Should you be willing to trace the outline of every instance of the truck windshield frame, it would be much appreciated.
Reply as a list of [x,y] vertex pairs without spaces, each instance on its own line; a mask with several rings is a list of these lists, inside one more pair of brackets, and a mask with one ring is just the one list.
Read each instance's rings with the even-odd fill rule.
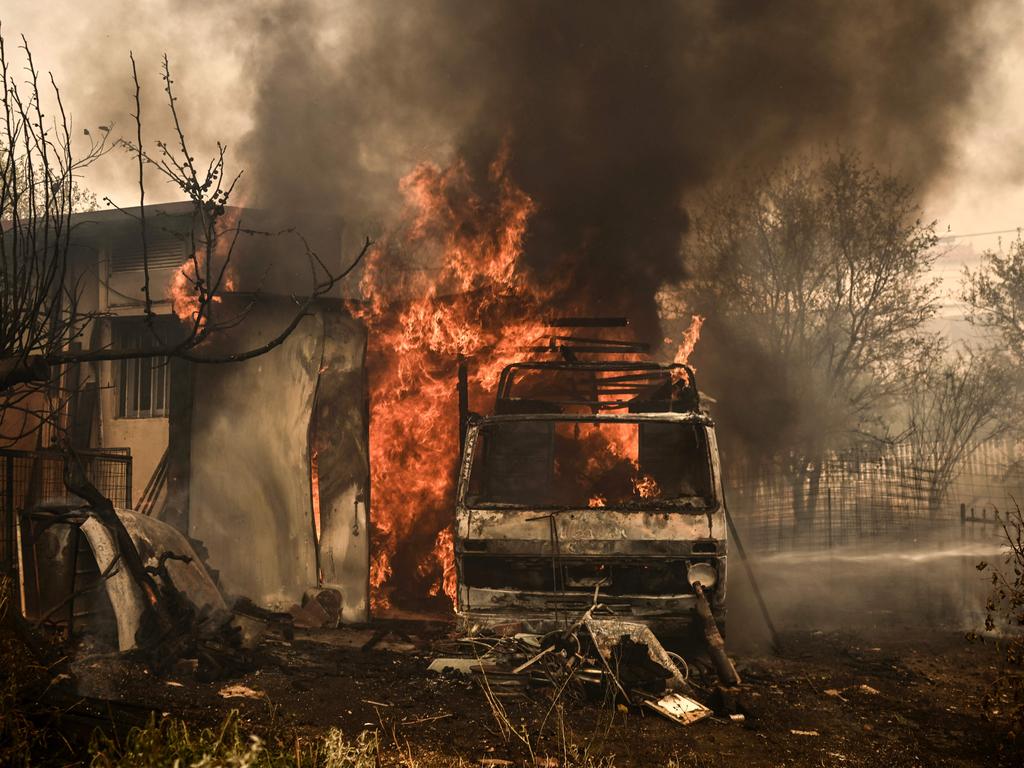
[[458,499],[463,506],[477,509],[672,512],[704,513],[718,506],[714,463],[708,431],[713,422],[700,413],[661,413],[657,414],[538,414],[488,417],[473,425],[468,436]]

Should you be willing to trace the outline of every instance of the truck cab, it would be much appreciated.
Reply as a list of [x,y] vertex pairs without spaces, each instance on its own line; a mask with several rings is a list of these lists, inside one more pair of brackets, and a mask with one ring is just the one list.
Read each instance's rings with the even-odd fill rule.
[[508,365],[501,376],[494,415],[468,419],[458,483],[454,539],[457,581],[456,612],[466,626],[492,626],[520,622],[539,632],[567,626],[597,600],[621,618],[643,623],[660,632],[683,632],[694,622],[697,597],[692,584],[699,582],[717,619],[724,619],[726,586],[726,520],[714,423],[702,408],[693,372],[688,366],[651,363],[565,360]]

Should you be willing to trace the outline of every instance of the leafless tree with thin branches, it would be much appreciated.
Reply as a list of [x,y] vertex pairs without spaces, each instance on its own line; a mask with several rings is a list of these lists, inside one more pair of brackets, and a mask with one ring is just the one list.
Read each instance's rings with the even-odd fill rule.
[[[283,343],[317,303],[355,268],[372,244],[368,239],[346,267],[334,272],[295,228],[271,232],[246,227],[230,204],[241,174],[228,174],[225,147],[220,144],[210,162],[198,163],[186,137],[168,59],[163,58],[162,79],[175,139],[172,143],[157,141],[153,153],[143,145],[142,91],[134,57],[130,57],[135,102],[133,139],[110,139],[110,126],[101,127],[98,141],[86,130],[91,145],[82,157],[72,156],[72,121],[64,109],[59,87],[49,78],[59,114],[48,121],[42,111],[39,74],[26,41],[21,41],[28,78],[21,82],[5,49],[0,29],[0,76],[3,88],[0,121],[0,200],[2,271],[0,275],[0,387],[0,439],[9,444],[24,439],[47,423],[59,431],[68,392],[62,383],[66,366],[77,363],[163,357],[202,363],[236,363],[262,355]],[[138,165],[139,210],[119,209],[138,222],[143,258],[143,312],[150,343],[134,348],[103,347],[80,350],[74,342],[89,336],[93,326],[105,314],[81,311],[83,286],[69,265],[75,203],[81,196],[75,177],[85,167],[117,146],[126,150]],[[213,340],[244,323],[260,297],[260,289],[243,296],[231,293],[232,266],[242,237],[289,237],[308,263],[308,284],[302,293],[292,296],[293,309],[288,320],[273,337],[257,345],[223,352]],[[182,192],[192,206],[193,222],[186,246],[190,256],[174,278],[187,301],[179,326],[171,332],[157,321],[157,305],[167,287],[154,285],[149,256],[144,169],[153,168]]]
[[1021,402],[1017,376],[1002,353],[983,350],[978,351],[967,348],[924,361],[914,373],[915,386],[910,389],[906,398],[908,417],[907,437],[915,466],[925,470],[929,511],[934,517],[939,514],[949,489],[960,473],[966,460],[985,442],[1006,434],[1012,430]]

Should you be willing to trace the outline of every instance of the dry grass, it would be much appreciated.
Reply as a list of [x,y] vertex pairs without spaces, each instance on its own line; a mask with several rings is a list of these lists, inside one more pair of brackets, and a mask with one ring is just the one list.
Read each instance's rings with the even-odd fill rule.
[[1000,665],[995,680],[983,703],[987,715],[994,720],[1005,723],[1007,731],[1007,749],[1017,754],[1024,752],[1024,515],[1018,503],[1014,509],[999,516],[1004,536],[1004,553],[1000,564],[979,563],[978,570],[989,572],[993,591],[986,605],[986,625],[984,635],[972,635],[977,639],[984,639],[985,635],[993,637],[999,652]]
[[295,739],[289,743],[271,743],[255,735],[241,733],[237,712],[231,712],[218,728],[191,729],[185,722],[172,718],[151,721],[146,727],[132,729],[122,741],[98,734],[90,747],[93,768],[252,768],[292,768],[298,766],[309,768],[376,768],[380,763],[380,740],[376,731],[364,731],[353,739],[347,739],[340,730],[332,728],[316,739]]
[[49,733],[35,724],[24,704],[25,691],[37,683],[46,670],[35,662],[29,650],[14,630],[8,613],[13,603],[11,597],[12,581],[7,575],[0,577],[0,766],[29,766],[35,764],[37,756],[60,749],[58,734]]

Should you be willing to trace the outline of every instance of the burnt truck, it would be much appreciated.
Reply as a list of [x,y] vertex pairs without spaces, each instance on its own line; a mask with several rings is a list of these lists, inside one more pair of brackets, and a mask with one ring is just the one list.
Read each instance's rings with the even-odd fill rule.
[[456,613],[465,626],[491,627],[518,622],[542,632],[567,626],[598,600],[618,617],[642,623],[659,632],[683,633],[696,623],[697,612],[709,608],[720,625],[725,618],[727,525],[714,423],[702,406],[693,370],[685,365],[616,360],[579,361],[580,355],[565,349],[561,360],[515,363],[504,369],[499,382],[494,416],[468,416],[458,482],[454,538],[457,584]]

